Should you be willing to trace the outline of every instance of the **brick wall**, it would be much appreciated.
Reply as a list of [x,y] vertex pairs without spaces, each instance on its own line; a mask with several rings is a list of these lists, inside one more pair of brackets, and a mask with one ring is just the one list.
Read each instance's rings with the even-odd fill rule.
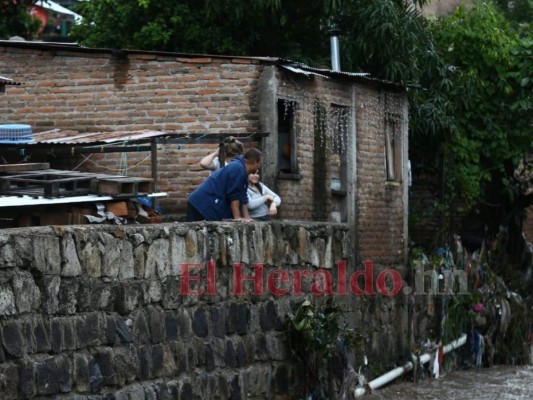
[[[359,88],[358,92],[357,125],[357,182],[358,192],[356,205],[359,212],[358,229],[357,235],[360,248],[363,253],[385,265],[402,264],[406,253],[407,231],[404,226],[406,215],[403,211],[407,201],[406,193],[406,173],[397,181],[393,182],[387,181],[385,154],[384,114],[384,92],[367,88]],[[392,111],[406,118],[406,114],[402,109],[405,105],[404,100],[396,99],[390,106]],[[406,153],[403,157],[405,162]]]
[[[56,128],[83,132],[128,131],[147,129],[190,133],[259,132],[254,87],[263,67],[250,59],[168,57],[143,54],[131,54],[126,58],[115,57],[108,52],[58,51],[34,50],[0,46],[0,65],[3,74],[19,77],[25,84],[8,91],[0,99],[0,123],[24,123],[32,125],[34,131],[43,131]],[[199,169],[199,160],[216,146],[212,146],[159,146],[159,190],[169,192],[169,198],[161,200],[161,207],[168,212],[179,212],[185,210],[186,196],[209,174]],[[118,174],[121,156],[116,154],[94,155],[82,164],[81,169]],[[130,153],[124,156],[128,163],[128,175],[150,177],[148,153]],[[72,167],[82,163],[84,157],[71,161]]]

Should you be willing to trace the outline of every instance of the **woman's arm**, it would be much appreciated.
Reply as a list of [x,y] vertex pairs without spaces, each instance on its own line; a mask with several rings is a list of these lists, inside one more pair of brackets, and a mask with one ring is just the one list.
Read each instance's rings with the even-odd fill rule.
[[266,195],[270,196],[272,198],[272,202],[276,204],[276,206],[279,206],[281,203],[281,198],[274,192],[265,185],[262,182],[261,184],[263,189],[263,193]]
[[214,163],[214,159],[218,156],[219,150],[218,148],[217,150],[206,156],[202,158],[200,162],[200,166],[204,169],[212,171],[216,169],[216,164]]

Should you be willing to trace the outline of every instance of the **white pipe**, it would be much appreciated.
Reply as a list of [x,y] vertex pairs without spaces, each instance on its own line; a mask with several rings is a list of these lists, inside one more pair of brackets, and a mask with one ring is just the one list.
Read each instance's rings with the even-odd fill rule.
[[330,38],[331,56],[332,71],[340,71],[340,60],[339,39],[336,33],[339,31],[333,30],[332,29]]
[[[367,387],[357,387],[354,392],[355,397],[359,397],[365,394],[368,388],[371,390],[377,389],[381,387],[414,368],[414,364],[411,360],[402,366],[398,367],[375,379],[368,383]],[[445,354],[465,344],[467,337],[465,333],[462,336],[443,347],[443,352]],[[429,362],[431,358],[431,353],[426,353],[419,357],[419,362],[422,364]],[[414,354],[412,359],[415,359]]]

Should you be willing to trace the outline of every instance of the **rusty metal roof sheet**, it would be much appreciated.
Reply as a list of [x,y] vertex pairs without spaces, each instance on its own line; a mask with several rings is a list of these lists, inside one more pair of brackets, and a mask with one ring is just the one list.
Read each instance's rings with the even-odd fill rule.
[[86,144],[129,144],[137,142],[147,142],[152,138],[166,136],[166,132],[153,130],[129,131],[96,132],[82,133],[74,131],[55,129],[42,132],[34,132],[33,136],[36,144],[55,144],[59,145]]
[[154,141],[158,143],[219,143],[222,138],[230,135],[236,137],[245,142],[252,141],[268,135],[268,133],[260,132],[219,132],[215,133],[209,132],[200,133],[180,132],[175,132],[152,130],[122,131],[90,132],[81,132],[74,130],[68,130],[55,129],[41,132],[33,132],[33,142],[21,144],[25,147],[50,147],[73,146],[78,147],[105,146],[109,145],[116,146],[126,146],[144,144]]

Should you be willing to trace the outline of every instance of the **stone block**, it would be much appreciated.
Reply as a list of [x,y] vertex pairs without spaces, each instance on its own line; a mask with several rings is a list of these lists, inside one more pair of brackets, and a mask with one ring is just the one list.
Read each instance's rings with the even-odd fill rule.
[[272,301],[267,301],[269,302],[264,303],[259,306],[259,322],[261,330],[265,332],[275,329],[282,329],[284,326],[283,322],[279,316],[277,310],[276,306],[276,302]]
[[246,352],[246,361],[248,364],[252,364],[255,360],[256,348],[256,337],[253,335],[247,335],[242,337]]
[[226,306],[226,313],[225,317],[226,325],[226,333],[228,334],[237,333],[241,335],[247,334],[249,329],[249,324],[251,317],[250,308],[249,304],[242,302],[239,303],[233,302],[228,306],[230,307]]
[[225,358],[224,356],[225,362],[227,367],[234,368],[237,366],[237,362],[235,348],[232,339],[228,338],[226,341]]
[[266,343],[268,351],[269,357],[270,359],[280,361],[284,360],[287,356],[286,335],[282,333],[270,333],[266,335]]
[[105,332],[104,326],[99,313],[95,312],[93,313],[89,313],[83,316],[75,317],[74,321],[74,325],[76,333],[76,340],[78,348],[86,348],[90,346],[94,346],[101,345],[105,340],[104,336]]
[[242,340],[242,338],[238,337],[236,339],[237,346],[235,352],[236,367],[241,368],[247,364],[247,355],[246,348]]
[[42,292],[43,300],[43,311],[48,314],[57,314],[59,310],[59,295],[61,280],[60,276],[46,275],[41,278],[43,290]]
[[63,349],[63,335],[62,326],[61,322],[59,318],[55,318],[50,321],[50,340],[51,348],[54,353],[60,353]]
[[100,367],[96,359],[90,359],[89,365],[89,369],[90,375],[89,380],[91,391],[96,393],[99,392],[103,385],[104,379]]
[[131,282],[125,283],[125,282],[120,285],[116,287],[115,298],[115,311],[122,315],[125,315],[130,313],[138,307],[142,305],[143,297],[143,291],[142,284],[137,282]]
[[77,251],[73,236],[65,235],[61,241],[61,250],[62,258],[61,277],[73,277],[81,275],[82,271],[81,264],[79,260]]
[[243,394],[240,380],[238,374],[235,374],[231,380],[229,390],[230,388],[230,399],[235,400],[240,400],[244,397]]
[[115,328],[116,326],[116,332],[122,343],[130,343],[134,341],[134,338],[131,332],[130,328],[127,323],[123,318],[117,316]]
[[187,347],[180,343],[175,343],[171,346],[172,352],[173,350],[174,357],[176,364],[176,374],[179,375],[186,372],[188,370],[187,361]]
[[163,371],[163,375],[168,377],[169,376],[174,376],[176,373],[177,368],[174,357],[174,353],[172,351],[170,346],[164,344],[163,349],[163,362],[162,364],[164,369]]
[[14,294],[17,307],[19,313],[24,313],[31,312],[38,309],[40,305],[41,295],[40,291],[34,280],[32,275],[29,271],[19,270],[14,273],[12,284]]
[[59,302],[59,313],[66,315],[75,314],[77,309],[77,298],[79,287],[79,283],[76,279],[70,278],[61,279],[58,296]]
[[4,316],[15,315],[17,312],[15,296],[13,292],[12,288],[10,284],[0,284],[0,316]]
[[90,301],[90,309],[95,311],[99,310],[104,311],[113,311],[115,306],[115,297],[114,288],[113,284],[96,281],[91,281]]
[[75,327],[75,320],[71,320],[70,318],[62,318],[61,320],[63,336],[63,350],[73,350],[78,347],[77,338]]
[[35,351],[40,353],[44,352],[48,352],[52,349],[51,344],[49,339],[50,333],[50,325],[48,321],[43,321],[42,318],[36,318],[33,322],[33,335],[35,339],[35,343],[36,347]]
[[5,353],[8,357],[17,358],[23,357],[24,353],[24,349],[23,332],[22,334],[23,326],[15,322],[8,322],[4,324],[2,329],[3,345]]
[[73,387],[76,391],[81,392],[88,392],[91,388],[91,373],[90,366],[92,357],[89,353],[85,352],[79,352],[73,354],[73,360],[72,375]]
[[102,274],[102,256],[105,252],[105,249],[101,243],[97,241],[94,243],[89,241],[85,241],[80,245],[79,254],[79,258],[82,269],[89,277],[99,278]]
[[140,379],[145,380],[151,379],[153,377],[152,370],[152,362],[151,345],[144,345],[138,349],[138,356],[139,364],[138,375]]
[[189,371],[193,371],[196,366],[201,364],[198,357],[198,354],[195,347],[191,345],[187,347],[186,356],[187,354],[187,370]]
[[[144,300],[145,303],[156,303],[162,301],[162,286],[161,281],[157,280],[150,280],[145,287]],[[168,280],[171,281],[173,280]]]
[[146,316],[146,313],[143,311],[139,311],[132,315],[133,326],[132,326],[134,338],[136,343],[139,344],[150,343],[150,330]]
[[72,366],[68,357],[66,354],[63,354],[58,356],[54,356],[57,368],[55,378],[57,381],[60,394],[61,393],[69,393],[72,389],[72,381],[71,376],[72,370]]
[[109,347],[98,347],[94,355],[94,358],[99,367],[103,380],[103,386],[114,386],[118,384],[118,376],[113,349]]
[[18,399],[18,378],[17,366],[10,364],[0,364],[0,392],[2,395],[2,400],[7,400]]
[[148,250],[145,266],[145,272],[144,279],[150,279],[156,277],[163,279],[171,274],[170,257],[170,248],[169,241],[165,239],[161,239],[153,241]]
[[164,312],[161,309],[155,306],[148,306],[147,309],[148,322],[150,331],[151,341],[153,343],[162,343],[165,339]]
[[193,315],[192,328],[195,335],[199,337],[206,337],[209,331],[207,314],[205,309],[202,307],[198,307],[195,311]]
[[164,346],[161,344],[157,344],[152,346],[151,355],[152,353],[152,372],[154,378],[159,378],[163,376],[165,371],[164,362]]
[[137,377],[139,366],[137,352],[134,347],[114,347],[115,357],[115,364],[117,369],[118,379],[118,385],[123,386],[131,383],[135,381]]
[[205,354],[205,367],[208,372],[213,371],[216,367],[215,356],[213,346],[208,342],[204,342]]
[[263,398],[268,397],[271,392],[270,389],[270,381],[272,380],[271,371],[271,367],[268,365],[254,365],[253,367],[249,367],[243,370],[243,375],[244,391],[248,398]]
[[18,393],[20,398],[32,398],[36,394],[35,377],[35,365],[32,359],[22,359],[18,361]]
[[168,341],[172,341],[177,340],[178,336],[178,329],[177,318],[173,313],[169,313],[167,312],[164,316],[165,332],[166,340]]
[[219,305],[211,306],[210,309],[211,323],[212,331],[214,336],[220,338],[225,338],[226,327],[225,314],[225,308],[223,303]]
[[69,385],[70,379],[67,367],[66,369],[64,364],[58,365],[55,357],[50,357],[35,363],[35,377],[37,393],[39,395],[56,395],[60,393],[60,387],[64,389]]
[[193,394],[194,394],[193,388],[190,382],[186,381],[182,384],[180,391],[180,399],[192,399],[194,398]]
[[167,279],[162,285],[161,304],[164,309],[176,309],[181,306],[182,302],[182,297],[180,293],[180,287],[178,283],[173,279]]

